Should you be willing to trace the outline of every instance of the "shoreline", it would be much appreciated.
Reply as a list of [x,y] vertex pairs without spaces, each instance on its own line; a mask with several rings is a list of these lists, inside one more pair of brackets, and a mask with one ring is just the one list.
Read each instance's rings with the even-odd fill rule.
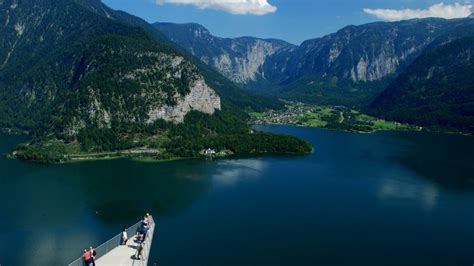
[[423,126],[387,120],[381,118],[368,115],[359,110],[352,109],[344,106],[334,106],[313,104],[298,102],[285,101],[285,108],[277,110],[269,110],[262,112],[251,112],[247,114],[251,117],[248,123],[258,125],[284,125],[288,126],[318,128],[335,131],[363,134],[381,132],[400,131],[423,132],[429,132],[469,136],[473,136],[473,133],[459,130],[460,129],[438,126]]
[[[296,124],[280,123],[259,123],[257,124],[253,124],[253,126],[257,126],[259,125],[266,126],[264,125],[273,126],[287,126],[300,127],[315,128],[332,131],[359,134],[373,134],[379,132],[430,132],[424,129],[420,130],[414,129],[376,129],[369,131],[348,130],[323,127],[307,125]],[[430,131],[433,132],[442,133],[446,133],[448,132],[436,131]],[[454,132],[453,132],[453,134],[458,134]]]
[[157,163],[175,161],[182,160],[197,159],[201,159],[199,158],[178,158],[162,159],[158,159],[151,157],[153,156],[127,155],[119,155],[115,156],[109,156],[101,158],[95,158],[91,157],[76,159],[72,159],[64,162],[56,163],[54,163],[58,165],[67,164],[73,164],[87,162],[103,161],[107,161],[125,159],[129,159],[137,162],[146,163]]
[[[156,163],[183,160],[189,160],[210,158],[217,159],[223,159],[235,156],[239,156],[239,154],[229,154],[214,156],[207,156],[203,154],[193,157],[183,157],[169,156],[165,151],[153,149],[143,149],[134,149],[99,153],[97,152],[93,153],[63,154],[61,159],[57,161],[28,160],[19,157],[16,150],[4,154],[5,157],[26,162],[42,164],[56,164],[56,165],[109,160],[128,159],[144,163]],[[456,132],[439,130],[432,130],[425,128],[420,129],[416,128],[387,129],[381,130],[377,129],[369,131],[346,130],[298,124],[280,123],[257,123],[249,125],[253,128],[256,126],[282,126],[297,127],[316,128],[336,132],[340,132],[356,134],[373,134],[379,132],[416,132],[435,133],[470,137],[473,135],[460,132]],[[244,156],[264,156],[270,153],[251,153],[249,154],[240,154]],[[302,154],[298,153],[279,153],[273,155],[306,155],[307,153]],[[20,135],[16,132],[1,130],[2,133],[10,135]],[[309,154],[314,152],[314,146]]]
[[86,154],[72,158],[68,158],[65,154],[65,160],[58,162],[48,162],[29,160],[22,160],[15,155],[15,151],[3,155],[9,159],[22,161],[28,163],[48,164],[55,165],[61,165],[81,163],[86,162],[103,161],[125,159],[129,159],[137,162],[146,163],[158,163],[187,160],[191,160],[212,159],[212,160],[225,159],[235,157],[255,157],[271,155],[283,155],[302,156],[314,153],[315,149],[313,146],[311,152],[305,153],[288,152],[284,153],[257,153],[229,154],[217,156],[208,156],[202,155],[194,157],[181,157],[159,158],[152,155],[157,155],[159,154],[141,153],[132,153],[124,154],[119,151],[111,152],[98,156],[94,156],[95,153]]
[[29,131],[23,130],[12,128],[0,128],[0,133],[11,135],[22,136],[27,136],[31,133]]
[[[144,163],[155,163],[185,160],[203,159],[208,158],[219,159],[223,159],[235,156],[239,156],[239,154],[228,154],[217,156],[207,156],[203,154],[193,157],[178,157],[172,156],[169,158],[160,158],[160,155],[166,154],[166,151],[162,151],[154,149],[131,149],[129,150],[115,151],[99,153],[90,153],[63,155],[64,159],[56,162],[49,162],[38,160],[26,160],[19,157],[16,150],[3,154],[7,158],[26,162],[42,164],[56,164],[56,165],[98,161],[128,159]],[[437,130],[432,130],[425,128],[420,129],[416,128],[384,129],[385,130],[377,129],[367,131],[347,130],[298,124],[280,123],[258,123],[249,125],[253,128],[255,126],[284,126],[297,127],[316,128],[336,132],[340,132],[358,134],[372,134],[380,132],[418,132],[435,133],[471,137],[472,135],[467,133]],[[0,129],[0,133],[11,135],[23,135],[28,133],[11,130]],[[240,154],[246,156],[261,156],[268,155],[268,153],[257,153],[253,154]],[[291,153],[278,153],[278,155],[303,155],[307,154]],[[312,147],[312,151],[309,153],[314,153],[314,147]]]
[[67,164],[72,164],[85,162],[102,161],[112,160],[127,159],[131,159],[136,161],[151,162],[162,162],[178,160],[191,159],[199,159],[199,157],[193,158],[187,158],[173,157],[168,159],[164,158],[155,158],[162,153],[155,153],[145,152],[141,153],[136,151],[131,152],[129,151],[114,151],[103,153],[89,153],[68,155],[64,155],[64,160],[57,162],[49,162],[30,160],[24,160],[18,157],[15,151],[3,155],[9,159],[22,161],[31,163],[48,164],[58,165]]
[[273,126],[289,126],[300,127],[315,128],[332,131],[359,134],[372,134],[380,132],[420,132],[435,133],[462,136],[471,137],[474,135],[469,133],[463,132],[458,132],[446,130],[432,130],[428,128],[416,129],[375,129],[371,131],[366,131],[348,130],[338,129],[323,127],[307,125],[296,124],[280,123],[255,123],[251,126],[260,126],[258,125],[266,126],[264,125]]

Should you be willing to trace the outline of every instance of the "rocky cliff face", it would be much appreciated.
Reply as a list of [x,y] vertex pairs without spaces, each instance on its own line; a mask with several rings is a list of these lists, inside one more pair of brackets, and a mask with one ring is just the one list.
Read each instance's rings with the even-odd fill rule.
[[277,81],[283,80],[288,81],[296,80],[304,76],[312,75],[317,77],[334,76],[356,82],[378,81],[397,73],[408,63],[412,61],[437,37],[447,32],[452,23],[442,19],[426,19],[388,23],[375,23],[359,26],[349,26],[333,34],[317,39],[306,41],[294,51],[279,53],[270,58],[266,64],[264,69],[266,73],[274,73],[272,78]]
[[[80,88],[87,94],[86,107],[80,106],[75,107],[81,117],[69,126],[76,132],[91,123],[98,127],[111,128],[112,122],[152,124],[159,120],[163,120],[174,123],[182,123],[189,112],[196,111],[211,115],[221,109],[221,100],[215,91],[207,85],[204,79],[195,66],[185,60],[182,56],[153,51],[135,51],[130,47],[123,45],[118,49],[110,48],[102,52],[101,56],[118,58],[134,58],[138,60],[128,59],[128,66],[117,67],[113,69],[106,69],[102,66],[91,63],[99,59],[95,58],[86,59],[90,62],[90,72],[84,73],[82,77],[84,86]],[[101,82],[114,82],[119,87],[133,89],[129,91],[105,89],[94,80],[97,72],[105,71],[111,74],[110,78],[106,76]],[[66,132],[72,131],[67,127]]]
[[294,46],[279,40],[264,40],[253,38],[246,38],[227,39],[215,37],[205,28],[196,24],[182,24],[158,23],[154,25],[172,40],[189,51],[204,62],[216,68],[223,74],[234,81],[245,84],[260,77],[275,83],[293,81],[307,75],[318,76],[335,76],[357,82],[375,81],[383,79],[396,73],[405,65],[413,60],[437,37],[447,32],[455,23],[440,19],[425,19],[390,23],[375,23],[359,26],[349,26],[333,34],[320,38],[306,41],[299,46]]
[[[472,34],[474,27],[472,18],[451,20],[429,18],[397,22],[380,22],[357,26],[348,26],[333,34],[304,42],[299,47],[275,40],[262,40],[251,38],[223,39],[211,35],[208,30],[198,24],[154,24],[167,36],[209,65],[217,69],[225,76],[251,89],[256,87],[279,88],[269,92],[285,98],[310,101],[319,103],[341,105],[365,105],[384,89],[390,79],[394,78],[427,49],[432,49],[461,35]],[[448,36],[441,40],[441,36]]]
[[217,110],[221,110],[221,102],[220,98],[205,82],[202,78],[194,81],[190,86],[190,92],[183,97],[178,95],[175,99],[176,105],[173,106],[169,105],[165,105],[153,107],[149,110],[147,123],[152,124],[160,119],[177,123],[182,123],[187,114],[192,111],[198,111],[203,113],[212,115]]
[[221,38],[213,36],[207,29],[200,25],[196,24],[186,24],[154,23],[155,26],[173,41],[187,50],[192,54],[217,70],[222,74],[236,83],[245,84],[265,77],[262,67],[268,57],[279,51],[286,50],[292,50],[294,46],[283,41],[275,40],[269,40],[247,37],[237,38],[233,39],[229,38]]
[[212,59],[205,56],[201,56],[201,60],[209,63],[227,77],[235,82],[244,84],[252,81],[256,81],[258,77],[264,77],[265,75],[261,68],[265,62],[266,58],[283,48],[267,41],[255,39],[256,40],[249,40],[245,41],[239,40],[232,40],[232,43],[230,47],[234,53],[238,53],[241,55],[237,56],[231,57],[232,52],[223,52],[220,56],[212,58]]

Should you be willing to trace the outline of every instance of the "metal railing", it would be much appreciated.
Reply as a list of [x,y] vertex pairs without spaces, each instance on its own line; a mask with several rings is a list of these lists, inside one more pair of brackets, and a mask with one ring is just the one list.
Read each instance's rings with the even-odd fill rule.
[[[150,228],[146,236],[145,242],[145,246],[141,254],[143,259],[139,260],[133,260],[132,265],[137,266],[146,266],[148,261],[149,251],[151,247],[155,225],[153,218],[150,215],[151,221]],[[100,258],[104,256],[108,253],[122,244],[122,233],[119,234],[97,247],[94,248],[97,253],[96,261]],[[134,239],[141,230],[142,224],[143,221],[140,221],[132,226],[126,229],[127,235],[129,237],[129,241],[134,241],[133,237]],[[82,256],[70,263],[69,266],[85,266]]]

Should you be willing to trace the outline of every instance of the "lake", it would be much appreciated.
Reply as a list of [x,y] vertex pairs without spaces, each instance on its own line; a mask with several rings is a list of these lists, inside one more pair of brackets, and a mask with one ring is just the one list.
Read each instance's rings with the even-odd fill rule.
[[[189,160],[158,163],[147,163],[126,159],[58,165],[41,165],[0,158],[0,262],[1,266],[18,265],[65,265],[80,255],[83,247],[100,244],[121,231],[123,226],[135,224],[147,211],[154,215],[158,225],[153,242],[151,261],[163,265],[364,265],[474,265],[474,137],[416,132],[383,132],[371,134],[355,134],[317,129],[280,126],[257,126],[260,130],[293,135],[306,139],[314,145],[314,153],[307,156],[275,156],[218,160]],[[0,152],[6,152],[25,139],[18,136],[0,135]]]

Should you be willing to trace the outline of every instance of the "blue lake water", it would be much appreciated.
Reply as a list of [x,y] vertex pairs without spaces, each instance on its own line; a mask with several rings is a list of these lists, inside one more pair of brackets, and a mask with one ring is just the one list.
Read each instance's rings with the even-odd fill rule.
[[[99,244],[118,233],[123,226],[135,223],[146,212],[153,213],[158,224],[152,249],[151,261],[163,265],[362,265],[474,265],[474,137],[430,133],[402,132],[383,132],[372,134],[355,134],[317,129],[280,126],[259,126],[258,129],[301,137],[314,144],[314,153],[307,156],[275,156],[207,161],[191,160],[160,163],[144,163],[127,159],[59,165],[39,165],[0,158],[0,265],[64,265],[76,258],[84,247]],[[24,139],[17,136],[0,135],[0,152],[7,152]]]

